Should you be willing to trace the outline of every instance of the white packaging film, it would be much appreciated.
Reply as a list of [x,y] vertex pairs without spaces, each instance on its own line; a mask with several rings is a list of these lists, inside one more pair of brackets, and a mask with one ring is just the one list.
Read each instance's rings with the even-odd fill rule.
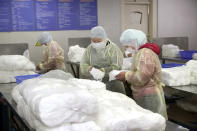
[[102,82],[72,78],[66,81],[52,78],[34,78],[36,79],[27,80],[20,84],[15,87],[12,92],[12,98],[16,101],[21,117],[25,118],[32,127],[38,131],[78,131],[80,128],[80,131],[128,131],[132,130],[151,131],[156,131],[156,129],[164,130],[166,125],[165,124],[165,119],[160,115],[144,109],[137,105],[133,100],[122,94],[118,93],[112,92],[105,90],[105,86]]

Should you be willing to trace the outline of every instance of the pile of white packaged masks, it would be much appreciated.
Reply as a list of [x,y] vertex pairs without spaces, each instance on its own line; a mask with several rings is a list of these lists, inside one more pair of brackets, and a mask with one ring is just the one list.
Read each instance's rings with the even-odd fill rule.
[[20,84],[15,87],[12,92],[12,96],[17,104],[17,108],[19,115],[23,118],[25,118],[32,128],[36,129],[36,131],[130,131],[134,130],[147,131],[158,131],[158,129],[164,131],[166,124],[165,118],[158,114],[144,109],[137,105],[133,100],[122,94],[114,92],[107,91],[104,83],[97,81],[88,80],[82,79],[78,79],[72,78],[66,81],[58,79],[50,78],[37,78],[33,79],[24,81]]
[[191,60],[187,62],[186,65],[189,69],[190,71],[190,83],[196,85],[197,85],[197,60]]
[[179,56],[179,52],[180,50],[178,46],[171,44],[167,44],[169,45],[162,45],[162,57],[172,58],[177,57]]
[[163,68],[162,71],[162,81],[165,85],[170,86],[174,86],[189,85],[190,83],[190,72],[186,66],[182,66],[178,67],[168,68]]
[[197,53],[194,53],[192,56],[193,59],[196,60],[197,60]]
[[82,58],[84,51],[85,53],[85,48],[78,47],[80,46],[78,45],[74,45],[76,46],[71,46],[69,49],[68,55],[68,59],[72,62],[80,62]]
[[14,78],[15,76],[26,75],[35,74],[35,67],[34,63],[33,63],[28,59],[24,56],[20,55],[1,55],[0,58],[0,83],[5,83],[16,82],[15,78]]
[[197,67],[196,69],[197,61],[195,60],[191,60],[186,63],[186,66],[175,67],[171,68],[163,68],[162,71],[162,81],[165,85],[170,86],[177,86],[188,85],[192,84],[197,85]]

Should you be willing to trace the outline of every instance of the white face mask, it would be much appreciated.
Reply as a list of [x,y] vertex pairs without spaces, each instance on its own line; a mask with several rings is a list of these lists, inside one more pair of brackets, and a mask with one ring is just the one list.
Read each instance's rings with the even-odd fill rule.
[[105,48],[106,44],[106,42],[104,41],[97,43],[92,42],[92,47],[96,49],[101,49]]
[[132,54],[132,57],[134,55],[136,51],[130,47],[126,49],[125,52],[126,57],[130,57],[127,55]]

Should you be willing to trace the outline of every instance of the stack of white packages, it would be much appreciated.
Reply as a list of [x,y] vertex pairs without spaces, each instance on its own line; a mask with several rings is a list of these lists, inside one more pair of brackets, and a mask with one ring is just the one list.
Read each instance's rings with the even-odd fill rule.
[[166,57],[171,58],[178,57],[179,56],[179,52],[180,50],[178,46],[171,44],[167,44],[169,45],[162,45],[162,57]]
[[166,126],[165,121],[166,123],[165,118],[160,115],[161,114],[153,113],[148,110],[146,110],[137,105],[132,99],[120,93],[112,92],[104,90],[100,90],[96,92],[92,91],[91,90],[92,94],[93,94],[97,97],[99,105],[99,109],[98,116],[95,121],[101,129],[103,131],[158,131],[158,128],[160,131],[164,131]]
[[16,82],[15,78],[14,77],[16,76],[25,75],[36,74],[34,73],[35,69],[35,65],[28,59],[24,56],[20,55],[1,55],[0,58],[0,83],[5,83]]
[[187,62],[186,65],[188,68],[190,72],[190,80],[191,84],[197,85],[197,60],[191,60]]
[[12,92],[12,97],[16,102],[18,111],[21,117],[25,118],[32,127],[38,131],[129,131],[133,130],[148,131],[158,131],[158,129],[164,131],[166,126],[164,118],[160,115],[144,109],[137,105],[133,100],[122,94],[108,91],[105,88],[105,84],[101,83],[102,82],[88,80],[71,78],[67,81],[49,78],[34,78],[36,79],[27,80],[22,83],[14,88]]
[[68,59],[72,62],[80,62],[82,58],[84,51],[85,53],[85,48],[78,47],[80,46],[78,45],[74,45],[76,46],[71,46],[69,49],[68,55]]
[[197,60],[197,53],[194,53],[192,56],[193,59],[196,60]]
[[185,66],[181,66],[179,67],[167,68],[163,68],[162,71],[162,81],[165,85],[170,86],[174,86],[189,85],[190,83],[190,70]]
[[[17,105],[17,109],[21,117],[25,118],[32,127],[38,131],[42,130],[43,131],[53,130],[60,131],[78,131],[79,127],[84,131],[100,131],[99,127],[92,121],[98,111],[98,107],[97,100],[93,95],[88,92],[87,88],[80,88],[75,86],[76,83],[71,82],[58,79],[48,78],[37,78],[35,79],[27,80],[22,83],[14,88],[12,92],[12,98],[16,101]],[[101,87],[103,87],[104,83],[101,83]],[[98,87],[100,85],[97,83]]]

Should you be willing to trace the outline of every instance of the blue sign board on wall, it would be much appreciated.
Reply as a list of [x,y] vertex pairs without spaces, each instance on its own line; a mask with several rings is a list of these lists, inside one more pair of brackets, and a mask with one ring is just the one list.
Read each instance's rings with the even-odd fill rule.
[[7,32],[11,31],[11,13],[10,0],[0,0],[0,32]]
[[0,0],[0,32],[19,31],[38,31],[61,30],[88,30],[97,25],[98,25],[97,6],[97,0]]
[[34,12],[33,7],[34,9],[34,4],[33,0],[12,0],[11,3],[11,7],[12,23],[12,30],[15,31],[30,31],[35,30],[34,25]]

